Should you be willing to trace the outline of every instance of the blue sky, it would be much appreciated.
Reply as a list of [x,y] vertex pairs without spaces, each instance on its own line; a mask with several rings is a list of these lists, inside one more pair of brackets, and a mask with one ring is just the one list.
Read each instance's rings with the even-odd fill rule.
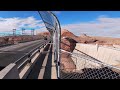
[[[61,25],[68,24],[83,22],[86,22],[94,20],[99,16],[101,15],[105,15],[109,17],[114,17],[112,18],[120,17],[120,11],[56,11],[60,13],[55,13],[59,19],[61,23]],[[0,11],[0,17],[6,18],[10,18],[17,17],[26,18],[32,16],[33,16],[37,19],[41,19],[41,18],[38,13],[37,11]]]
[[[81,34],[85,33],[89,35],[98,36],[118,37],[120,37],[120,18],[120,11],[56,11],[53,13],[55,13],[60,21],[60,23],[63,29],[67,29],[72,32],[76,35],[80,36]],[[36,30],[36,32],[43,31],[44,31],[45,28],[41,28],[40,25],[43,26],[44,26],[42,21],[41,23],[41,19],[37,11],[0,11],[0,33],[7,33],[12,34],[12,28],[17,28],[18,30],[17,34],[18,33],[22,33],[18,31],[25,26],[26,30],[26,31],[30,33],[30,30],[28,29],[35,28]],[[28,24],[28,27],[24,25]],[[7,20],[5,21],[3,23],[3,20]]]
[[86,22],[95,20],[96,18],[102,15],[105,16],[103,15],[114,18],[119,17],[120,17],[120,11],[63,11],[57,15],[59,18],[62,24],[69,24],[73,23]]
[[17,17],[26,18],[30,16],[33,16],[37,18],[37,19],[41,19],[40,18],[37,11],[0,11],[0,17],[7,18]]

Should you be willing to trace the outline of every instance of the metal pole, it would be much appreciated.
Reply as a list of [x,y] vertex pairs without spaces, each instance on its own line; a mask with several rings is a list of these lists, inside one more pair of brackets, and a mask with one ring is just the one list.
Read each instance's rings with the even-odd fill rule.
[[55,16],[57,15],[55,15],[51,12],[55,18],[56,20],[56,26],[58,26],[57,31],[56,29],[57,33],[58,45],[58,49],[57,47],[58,51],[58,52],[57,56],[58,54],[57,58],[58,56],[57,60],[58,58],[57,62],[58,60],[57,66],[58,64],[58,80],[60,77],[60,56],[61,50],[60,52],[61,46],[61,30],[60,23],[57,17]]

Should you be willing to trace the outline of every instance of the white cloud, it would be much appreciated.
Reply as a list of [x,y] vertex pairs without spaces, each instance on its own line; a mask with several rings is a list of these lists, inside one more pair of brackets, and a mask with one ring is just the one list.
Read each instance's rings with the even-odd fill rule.
[[21,28],[25,28],[26,30],[26,33],[29,33],[31,31],[27,31],[28,28],[32,28],[37,29],[45,26],[43,22],[41,21],[43,20],[39,20],[35,19],[32,15],[31,17],[23,18],[16,17],[10,18],[4,18],[0,17],[0,33],[5,33],[6,32],[11,33],[13,30],[14,29],[20,30]]
[[74,24],[63,25],[62,28],[70,30],[70,31],[79,36],[80,34],[85,33],[89,35],[104,36],[110,36],[115,37],[120,36],[119,33],[120,35],[120,18],[111,18],[104,16],[100,16],[94,21],[87,22]]
[[35,34],[39,34],[38,33],[49,31],[45,28],[47,27],[43,27],[39,29],[37,29],[35,30]]
[[[70,30],[70,31],[79,36],[80,34],[85,33],[89,35],[107,36],[120,37],[120,18],[112,18],[105,16],[100,16],[93,21],[77,23],[73,24],[62,25],[62,28]],[[5,33],[5,32],[13,34],[12,33],[12,29],[16,28],[18,30],[22,28],[22,27],[26,28],[26,33],[31,33],[31,31],[29,30],[27,31],[28,28],[35,28],[35,33],[44,32],[42,31],[47,31],[43,22],[41,21],[43,20],[38,20],[32,16],[31,17],[23,18],[16,17],[10,18],[4,18],[0,17],[0,33]],[[59,11],[55,11],[55,12],[60,13]],[[27,27],[26,25],[27,23]]]

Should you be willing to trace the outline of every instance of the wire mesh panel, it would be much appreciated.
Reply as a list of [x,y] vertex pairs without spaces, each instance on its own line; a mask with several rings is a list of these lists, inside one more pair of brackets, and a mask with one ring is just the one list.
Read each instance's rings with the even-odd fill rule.
[[53,16],[51,12],[47,11],[39,11],[40,14],[45,24],[47,29],[50,31],[54,31],[56,26],[56,22],[54,17]]
[[[70,54],[70,58],[72,58],[72,60],[73,60],[76,67],[75,66],[74,70],[70,71],[64,67],[64,70],[62,64],[61,65],[60,73],[61,79],[120,79],[120,68],[112,66],[113,65],[108,65],[100,61],[95,59],[96,58],[92,58],[91,56],[86,55],[82,53],[72,53],[62,50],[62,53],[68,53]],[[68,64],[70,63],[68,62],[67,62]],[[70,66],[69,69],[71,68]]]

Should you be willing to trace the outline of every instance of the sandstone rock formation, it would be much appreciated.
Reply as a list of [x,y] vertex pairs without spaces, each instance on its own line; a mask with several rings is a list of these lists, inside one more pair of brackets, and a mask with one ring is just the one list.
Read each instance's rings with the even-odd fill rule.
[[[75,36],[74,34],[69,31],[65,29],[61,30],[61,49],[65,50],[69,52],[73,52],[73,51],[75,48],[77,41],[78,43],[91,44],[96,44],[103,45],[112,46],[113,44],[116,45],[120,45],[120,38],[112,38],[104,37],[88,36],[87,34],[83,34],[79,36]],[[66,53],[63,53],[62,51],[61,58],[61,68],[63,71],[72,72],[76,69],[76,66],[72,59],[70,54]],[[48,32],[44,32],[44,33],[39,34],[45,36],[48,35],[50,34]]]
[[[65,29],[61,31],[61,49],[71,52],[73,52],[74,48],[75,48],[76,44],[77,41],[73,39],[77,37],[72,33],[67,30],[66,31]],[[72,59],[70,54],[66,53],[63,53],[62,51],[61,58],[61,69],[64,71],[71,72],[75,70],[76,68],[76,67]]]

